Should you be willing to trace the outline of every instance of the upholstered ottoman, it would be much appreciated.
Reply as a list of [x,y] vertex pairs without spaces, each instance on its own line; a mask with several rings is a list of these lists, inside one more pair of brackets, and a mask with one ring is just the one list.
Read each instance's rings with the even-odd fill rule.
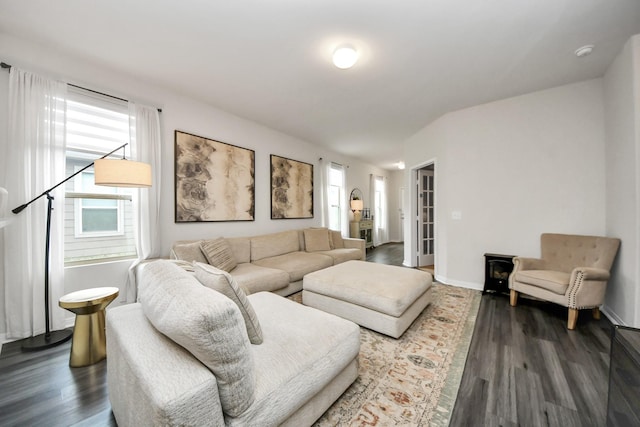
[[361,261],[350,261],[305,275],[303,279],[303,291],[302,298],[303,304],[334,314],[376,331],[396,338],[400,337],[416,318],[431,301],[431,292],[432,278],[429,273],[413,269]]

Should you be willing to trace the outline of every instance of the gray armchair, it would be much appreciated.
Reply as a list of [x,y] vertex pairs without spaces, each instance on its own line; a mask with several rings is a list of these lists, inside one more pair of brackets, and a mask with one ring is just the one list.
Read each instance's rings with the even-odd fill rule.
[[509,277],[510,305],[516,307],[519,292],[521,293],[568,307],[568,329],[575,329],[579,309],[592,309],[594,318],[600,319],[599,306],[603,304],[611,267],[620,245],[620,240],[616,238],[545,233],[541,235],[541,259],[514,257],[514,268]]

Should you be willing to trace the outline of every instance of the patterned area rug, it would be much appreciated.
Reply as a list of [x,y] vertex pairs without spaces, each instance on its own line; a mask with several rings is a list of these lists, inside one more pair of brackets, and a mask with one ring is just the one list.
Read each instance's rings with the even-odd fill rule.
[[[464,368],[481,296],[481,292],[434,283],[434,300],[399,339],[394,339],[365,328],[361,328],[361,347],[359,361],[359,377],[316,423],[315,426],[391,426],[398,425],[421,426],[448,426]],[[294,300],[301,302],[301,293],[292,296]]]

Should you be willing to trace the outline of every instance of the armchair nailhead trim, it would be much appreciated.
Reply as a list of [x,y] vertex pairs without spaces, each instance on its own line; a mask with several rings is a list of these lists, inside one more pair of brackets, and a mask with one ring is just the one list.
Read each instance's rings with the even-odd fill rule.
[[576,279],[569,289],[569,295],[568,304],[569,308],[579,309],[584,308],[588,307],[577,307],[576,295],[583,283],[584,277],[584,272],[578,272]]

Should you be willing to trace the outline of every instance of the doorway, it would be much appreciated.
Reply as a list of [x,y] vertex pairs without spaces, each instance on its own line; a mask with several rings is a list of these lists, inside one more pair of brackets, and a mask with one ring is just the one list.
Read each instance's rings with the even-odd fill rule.
[[417,266],[422,269],[430,270],[434,275],[435,244],[435,164],[431,163],[417,170],[416,196],[417,204],[416,220],[417,230]]

